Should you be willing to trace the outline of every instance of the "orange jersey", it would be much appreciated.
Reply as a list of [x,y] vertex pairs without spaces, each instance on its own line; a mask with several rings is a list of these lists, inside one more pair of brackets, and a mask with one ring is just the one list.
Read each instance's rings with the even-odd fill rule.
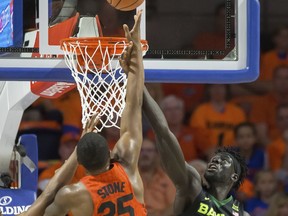
[[280,131],[277,129],[276,120],[276,111],[277,107],[280,103],[272,92],[263,96],[259,96],[257,99],[256,96],[254,102],[252,105],[252,109],[250,115],[250,119],[253,123],[257,124],[261,123],[265,123],[267,126],[269,136],[272,140],[276,139],[279,135],[281,135]]
[[276,171],[282,168],[283,161],[285,156],[286,149],[286,145],[283,139],[284,138],[278,138],[269,145],[268,144],[267,150],[268,154],[269,166],[271,170]]
[[172,207],[175,197],[176,193],[176,189],[173,183],[164,171],[159,167],[155,172],[152,177],[151,179],[141,178],[143,179],[144,191],[144,197],[145,203],[148,213],[154,216],[161,216],[165,215],[164,212],[166,212],[168,208]]
[[250,199],[251,198],[255,195],[254,192],[254,186],[253,184],[249,179],[245,178],[240,187],[238,190],[238,192],[242,193],[246,196],[245,197]]
[[280,58],[278,54],[275,50],[273,50],[263,54],[261,61],[260,74],[260,80],[272,80],[273,76],[273,73],[276,67],[282,65],[288,65],[288,57],[284,58]]
[[143,204],[137,201],[133,191],[133,189],[128,177],[123,168],[118,162],[112,164],[113,167],[109,170],[105,172],[95,176],[87,176],[81,179],[81,181],[86,187],[90,194],[94,204],[94,211],[93,216],[98,216],[111,215],[115,216],[119,215],[124,216],[130,216],[134,215],[141,216],[146,216],[147,214],[146,210]]
[[201,129],[202,128],[208,130],[210,135],[210,144],[216,147],[218,143],[219,145],[220,135],[222,138],[222,145],[227,146],[234,144],[234,138],[233,131],[235,126],[240,123],[245,121],[246,119],[244,111],[237,106],[231,103],[226,103],[225,107],[223,112],[217,112],[213,107],[211,103],[204,103],[197,108],[194,112],[190,119],[190,127]]

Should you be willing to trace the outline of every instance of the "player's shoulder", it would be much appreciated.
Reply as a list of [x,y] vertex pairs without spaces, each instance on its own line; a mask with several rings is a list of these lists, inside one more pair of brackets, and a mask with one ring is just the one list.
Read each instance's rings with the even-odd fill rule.
[[[88,198],[90,195],[85,186],[80,182],[77,183],[69,185],[67,185],[63,187],[57,192],[56,197],[57,199],[62,200],[65,202],[67,201],[68,202],[75,201],[79,202],[79,200]],[[77,199],[74,198],[77,197]]]

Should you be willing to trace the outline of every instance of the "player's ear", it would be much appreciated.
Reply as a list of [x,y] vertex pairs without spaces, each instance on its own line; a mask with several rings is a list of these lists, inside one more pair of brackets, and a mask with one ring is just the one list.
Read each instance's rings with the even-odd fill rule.
[[237,173],[233,173],[231,176],[231,180],[234,182],[237,182],[239,178],[239,175]]

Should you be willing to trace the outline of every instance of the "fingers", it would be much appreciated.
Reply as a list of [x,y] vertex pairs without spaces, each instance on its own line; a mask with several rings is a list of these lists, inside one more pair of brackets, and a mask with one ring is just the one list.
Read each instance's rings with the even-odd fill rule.
[[131,41],[132,39],[130,31],[129,32],[129,27],[125,24],[124,23],[123,28],[125,33],[125,37],[126,37],[128,41]]
[[133,29],[137,28],[140,29],[140,26],[142,14],[142,10],[137,11],[137,13],[138,14],[134,15],[134,19],[135,23]]
[[93,129],[98,123],[100,119],[99,114],[97,111],[91,118],[89,122],[89,125],[88,130],[89,128],[92,132]]
[[125,72],[128,72],[129,66],[129,64],[130,60],[133,47],[133,43],[134,42],[130,41],[122,54],[119,58],[120,65]]
[[92,132],[98,123],[100,119],[99,113],[97,112],[86,122],[81,138],[85,133]]

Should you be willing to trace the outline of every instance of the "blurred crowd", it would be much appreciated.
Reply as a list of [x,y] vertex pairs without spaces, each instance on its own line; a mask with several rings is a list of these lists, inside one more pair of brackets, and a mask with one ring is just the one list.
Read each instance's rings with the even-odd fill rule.
[[[148,83],[146,85],[150,93],[159,104],[164,113],[170,128],[179,141],[186,161],[195,167],[202,175],[207,163],[217,147],[222,146],[234,146],[245,158],[249,170],[248,175],[239,190],[235,192],[235,196],[244,203],[245,209],[252,216],[265,216],[288,215],[288,26],[282,26],[275,31],[270,40],[273,45],[272,49],[261,52],[260,77],[252,83],[238,84],[196,84]],[[39,193],[43,190],[54,173],[68,157],[72,152],[82,131],[80,98],[78,92],[74,90],[55,100],[39,99],[25,111],[18,134],[34,133],[38,136],[39,150]],[[152,129],[143,115],[143,133],[144,137],[139,162],[139,168],[144,184],[145,202],[150,216],[172,216],[172,206],[175,195],[175,190],[174,186],[161,167],[158,154],[155,145],[155,139]],[[103,133],[112,149],[119,137],[119,130],[113,127],[104,129]],[[76,182],[85,175],[84,167],[79,167],[72,182]],[[203,40],[208,41],[207,36],[195,38],[194,44],[201,46]],[[210,43],[209,49],[213,48],[214,43]]]
[[[279,63],[272,68],[270,77],[264,79],[264,71],[258,80],[248,86],[241,84],[228,85],[220,84],[146,84],[147,88],[158,102],[164,113],[171,130],[178,139],[187,162],[191,164],[202,174],[210,157],[218,146],[234,146],[245,158],[249,171],[245,181],[239,191],[235,192],[236,197],[245,203],[245,208],[252,215],[260,216],[266,214],[269,208],[273,203],[274,197],[285,200],[283,206],[288,212],[288,198],[284,199],[277,192],[288,192],[288,131],[288,57],[286,61],[279,59]],[[78,140],[82,129],[80,99],[76,89],[55,100],[39,99],[25,111],[18,134],[33,133],[38,134],[39,150],[39,191],[43,190],[51,177],[72,152]],[[171,181],[162,169],[155,145],[155,138],[149,124],[143,115],[143,131],[144,137],[139,164],[139,168],[144,183],[146,204],[150,215],[171,215],[172,205],[175,194],[175,189]],[[119,129],[111,127],[101,132],[107,139],[111,150],[119,137]],[[72,180],[76,182],[85,175],[85,170],[80,166]],[[260,93],[250,91],[252,87],[256,89],[259,82],[262,86],[267,84],[267,90]],[[265,64],[264,59],[272,53],[277,54],[277,48],[263,55],[261,71]],[[288,42],[288,28],[282,30]],[[243,94],[242,88],[251,92]]]

